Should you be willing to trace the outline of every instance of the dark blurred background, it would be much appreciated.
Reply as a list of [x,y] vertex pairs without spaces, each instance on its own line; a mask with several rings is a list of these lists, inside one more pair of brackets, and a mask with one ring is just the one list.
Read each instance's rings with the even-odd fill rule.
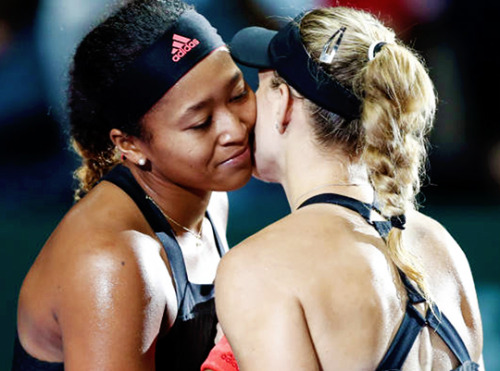
[[[294,16],[300,11],[316,5],[347,5],[366,9],[376,13],[397,31],[401,38],[422,54],[426,60],[440,98],[438,117],[432,134],[428,178],[422,190],[421,200],[423,212],[439,220],[452,234],[467,254],[476,282],[485,333],[484,356],[488,370],[500,370],[500,268],[500,129],[494,109],[499,99],[500,71],[497,58],[498,40],[497,25],[500,3],[492,0],[478,0],[473,3],[463,0],[338,0],[188,0],[216,26],[225,39],[229,40],[239,28],[249,25],[276,25],[278,17]],[[110,0],[0,0],[0,291],[2,298],[0,312],[0,370],[9,369],[15,332],[17,297],[23,278],[43,244],[72,203],[73,172],[78,160],[68,147],[65,93],[68,67],[76,45],[86,32],[119,2]],[[231,204],[228,236],[231,246],[290,211],[281,187],[252,180],[247,186],[229,195]],[[256,73],[243,68],[251,85],[256,88]]]

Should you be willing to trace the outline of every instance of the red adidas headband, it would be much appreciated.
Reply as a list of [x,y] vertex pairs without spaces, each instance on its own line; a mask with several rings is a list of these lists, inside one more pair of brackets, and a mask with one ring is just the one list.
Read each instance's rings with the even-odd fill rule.
[[221,37],[211,25],[208,20],[194,10],[188,10],[181,15],[173,26],[158,40],[139,55],[132,64],[128,66],[111,87],[107,90],[105,99],[116,109],[119,116],[126,121],[137,121],[159,101],[170,88],[174,85],[198,63],[214,50],[225,45]]

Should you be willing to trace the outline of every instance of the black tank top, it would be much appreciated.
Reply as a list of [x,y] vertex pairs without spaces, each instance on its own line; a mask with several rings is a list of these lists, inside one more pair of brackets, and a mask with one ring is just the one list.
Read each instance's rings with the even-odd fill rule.
[[[178,311],[176,319],[172,327],[166,335],[157,339],[155,355],[156,370],[199,371],[201,365],[214,345],[217,321],[215,309],[214,284],[196,284],[189,282],[182,252],[174,236],[173,230],[159,209],[152,203],[126,167],[118,165],[102,179],[110,182],[116,185],[126,192],[135,202],[162,243],[167,254],[174,278],[178,305]],[[26,352],[16,336],[12,371],[24,370],[57,371],[65,369],[63,363],[51,363],[37,360]],[[223,246],[212,222],[216,244],[220,255],[224,254]]]
[[[420,293],[401,270],[399,273],[407,292],[408,298],[405,315],[393,341],[376,371],[399,371],[403,365],[416,339],[423,328],[427,326],[435,331],[458,359],[460,366],[452,371],[475,371],[479,370],[479,365],[471,360],[465,344],[454,327],[448,319],[434,303],[433,310],[428,310],[424,318],[414,305],[427,301]],[[349,197],[336,194],[324,193],[310,198],[300,205],[299,208],[312,204],[321,203],[329,203],[345,207],[358,213],[371,225],[375,228],[382,238],[386,239],[392,227],[401,222],[401,218],[396,218],[391,221],[371,221],[371,210],[380,211],[376,205],[364,203]]]

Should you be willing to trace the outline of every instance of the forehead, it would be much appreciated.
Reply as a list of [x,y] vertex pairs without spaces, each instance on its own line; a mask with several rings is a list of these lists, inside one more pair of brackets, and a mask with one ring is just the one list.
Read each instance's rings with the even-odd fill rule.
[[219,49],[211,54],[200,62],[175,84],[162,98],[158,103],[164,107],[175,108],[175,111],[180,113],[189,107],[200,102],[215,99],[219,96],[225,95],[229,89],[231,89],[235,82],[235,76],[240,80],[241,73],[236,65],[231,58],[229,53],[224,49]]

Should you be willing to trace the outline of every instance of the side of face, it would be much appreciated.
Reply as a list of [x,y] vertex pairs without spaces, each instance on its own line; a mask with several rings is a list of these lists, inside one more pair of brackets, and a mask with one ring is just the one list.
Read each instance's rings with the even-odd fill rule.
[[207,190],[226,191],[236,189],[242,186],[249,180],[252,170],[251,150],[249,140],[256,118],[255,96],[244,80],[241,72],[234,63],[227,51],[219,49],[200,62],[174,86],[165,95],[143,118],[143,128],[146,133],[145,138],[138,141],[140,149],[151,164],[151,171],[164,180],[188,188]]
[[277,126],[281,124],[279,116],[277,113],[279,109],[279,90],[272,88],[271,83],[275,73],[271,70],[259,71],[259,87],[256,92],[257,108],[257,118],[255,128],[254,159],[254,176],[259,179],[268,182],[279,182],[279,177],[280,169],[279,165],[280,145],[279,134]]

